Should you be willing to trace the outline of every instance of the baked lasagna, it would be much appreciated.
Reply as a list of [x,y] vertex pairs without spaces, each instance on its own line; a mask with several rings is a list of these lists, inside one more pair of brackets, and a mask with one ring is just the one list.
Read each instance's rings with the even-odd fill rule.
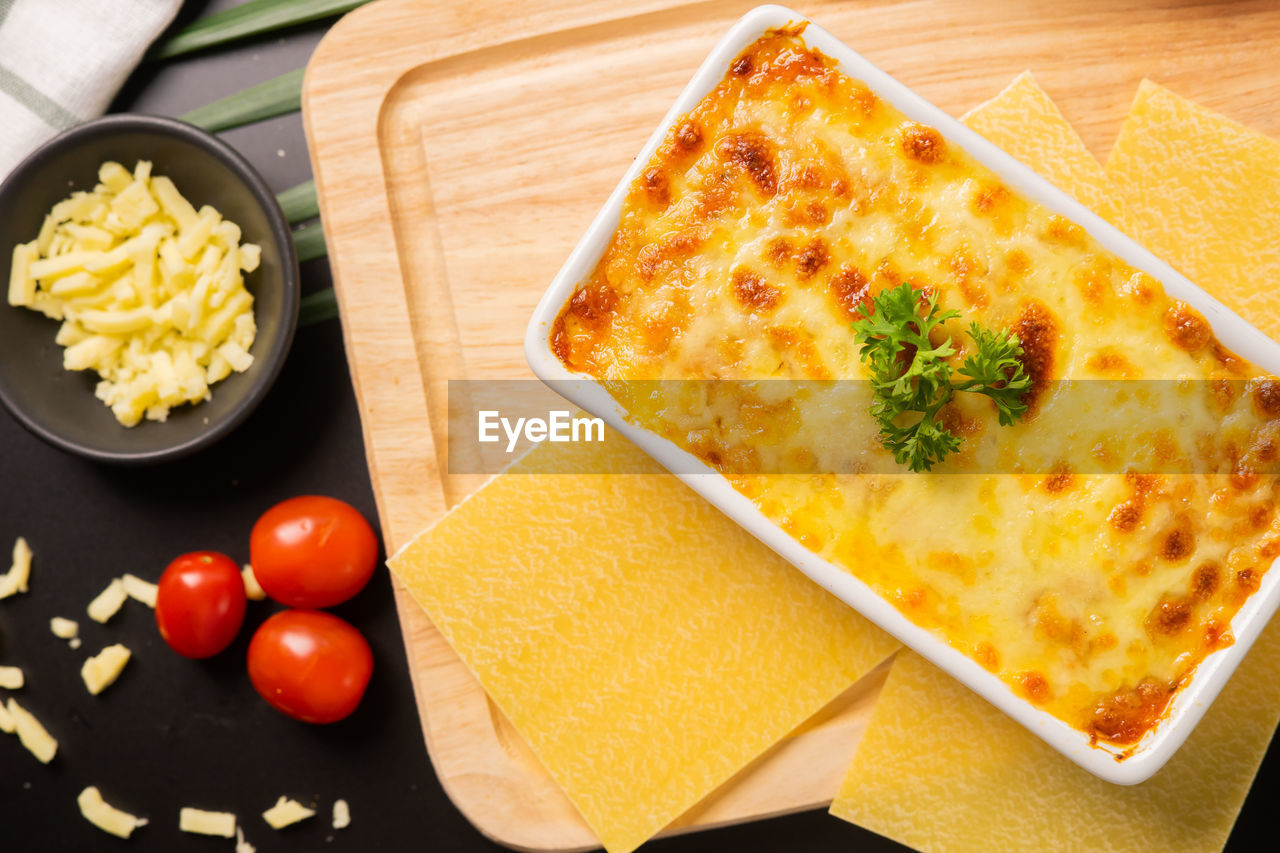
[[[552,326],[550,347],[567,369],[601,380],[635,422],[666,437],[714,468],[805,547],[857,576],[907,616],[981,664],[1032,703],[1121,753],[1155,728],[1173,697],[1210,653],[1233,643],[1230,622],[1280,552],[1273,469],[1280,450],[1280,383],[1225,348],[1197,310],[1168,296],[1159,282],[1104,250],[1080,225],[1022,197],[933,128],[915,123],[803,42],[802,27],[770,32],[737,57],[719,85],[673,127],[629,190],[618,228],[593,274],[580,283]],[[1017,335],[1030,387],[1025,418],[1000,426],[990,399],[958,395],[941,414],[963,447],[926,475],[907,473],[883,447],[868,405],[867,375],[851,326],[880,292],[906,282],[961,316],[941,328],[964,358],[968,322]]]

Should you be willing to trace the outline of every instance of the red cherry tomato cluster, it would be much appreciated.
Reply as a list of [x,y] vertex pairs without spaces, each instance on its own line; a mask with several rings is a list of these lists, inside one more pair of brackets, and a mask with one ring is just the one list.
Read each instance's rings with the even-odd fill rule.
[[[251,682],[268,703],[287,715],[310,723],[331,723],[345,718],[359,705],[372,673],[373,660],[369,644],[356,628],[336,616],[315,610],[343,603],[364,588],[375,570],[378,546],[375,533],[361,514],[347,503],[330,497],[304,496],[285,501],[264,512],[251,531],[250,560],[256,580],[269,597],[294,609],[272,615],[258,628],[250,642],[247,665]],[[243,622],[247,604],[243,578],[234,560],[218,552],[200,551],[181,555],[167,567],[159,582],[155,615],[162,638],[179,654],[192,658],[208,658],[221,652],[234,640]]]

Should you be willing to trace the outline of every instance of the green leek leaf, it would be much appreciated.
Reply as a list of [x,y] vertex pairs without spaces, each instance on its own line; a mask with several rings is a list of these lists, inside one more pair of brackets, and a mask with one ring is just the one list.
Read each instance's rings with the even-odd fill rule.
[[279,193],[277,199],[288,222],[292,224],[297,224],[318,217],[319,213],[318,201],[314,180],[310,180]]
[[211,132],[216,132],[248,124],[284,114],[299,111],[301,104],[301,91],[304,69],[298,69],[231,95],[181,116],[182,120]]
[[259,35],[341,14],[369,2],[369,0],[251,0],[238,6],[198,19],[152,49],[149,56],[154,59],[170,58],[247,37]]
[[327,247],[321,226],[317,224],[293,230],[293,235],[296,253],[300,263],[316,259],[327,255]]
[[334,290],[330,288],[309,295],[301,299],[299,307],[298,323],[299,327],[307,326],[338,317],[338,308]]

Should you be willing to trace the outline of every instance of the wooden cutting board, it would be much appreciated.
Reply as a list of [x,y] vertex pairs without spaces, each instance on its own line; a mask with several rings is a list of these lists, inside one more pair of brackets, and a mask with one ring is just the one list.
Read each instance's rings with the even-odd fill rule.
[[[322,42],[307,69],[303,106],[350,367],[361,411],[367,457],[389,553],[478,487],[477,477],[444,474],[448,379],[529,378],[521,347],[524,328],[536,300],[628,164],[705,54],[751,2],[516,0],[382,0],[348,15]],[[1280,64],[1280,5],[1269,3],[1117,0],[1103,5],[1091,0],[946,0],[835,2],[815,0],[798,8],[935,103],[957,115],[994,95],[1020,71],[1031,68],[1096,155],[1104,158],[1142,76],[1273,135],[1280,135],[1280,117],[1271,97]],[[443,786],[460,810],[487,836],[518,849],[567,850],[596,846],[594,837],[511,726],[409,596],[397,587],[397,602],[427,747]],[[831,800],[883,682],[881,671],[867,677],[806,726],[763,756],[670,828],[675,831],[727,824],[819,806]]]

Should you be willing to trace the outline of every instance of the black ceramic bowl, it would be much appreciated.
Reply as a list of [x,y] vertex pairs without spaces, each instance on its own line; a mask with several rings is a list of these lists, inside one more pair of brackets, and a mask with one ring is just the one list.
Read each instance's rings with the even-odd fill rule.
[[53,341],[60,324],[26,308],[12,307],[0,299],[0,400],[28,430],[59,448],[102,462],[141,464],[175,458],[217,441],[245,419],[270,388],[286,359],[296,325],[300,291],[298,266],[287,221],[269,187],[243,157],[212,134],[173,119],[136,115],[112,115],[80,125],[51,140],[19,165],[0,186],[0,282],[7,283],[13,246],[34,239],[51,206],[76,190],[93,189],[101,163],[115,160],[131,170],[138,160],[151,160],[154,174],[168,176],[197,209],[206,203],[242,228],[243,240],[262,246],[261,267],[246,276],[246,288],[253,294],[257,336],[252,350],[253,366],[212,386],[212,400],[174,408],[165,423],[145,421],[131,428],[123,427],[93,392],[99,377],[95,371],[69,372],[62,368],[63,348]]

